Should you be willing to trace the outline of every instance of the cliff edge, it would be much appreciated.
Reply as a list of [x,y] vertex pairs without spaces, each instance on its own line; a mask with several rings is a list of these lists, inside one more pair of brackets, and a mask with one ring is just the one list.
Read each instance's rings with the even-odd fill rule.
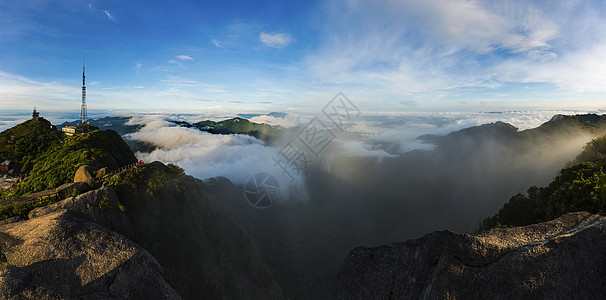
[[[115,198],[114,192],[109,188],[103,188],[75,197],[69,198],[51,205],[33,210],[29,215],[30,219],[14,222],[4,221],[0,228],[0,293],[3,299],[171,299],[181,299],[174,289],[164,280],[162,267],[152,255],[140,246],[118,233],[107,228],[132,234],[132,230],[125,217],[119,210],[112,211]],[[98,202],[101,198],[106,202]]]
[[606,217],[583,212],[567,213],[552,221],[520,227],[495,229],[475,235],[461,234],[448,231],[434,232],[418,239],[371,248],[361,247],[351,251],[340,268],[336,281],[335,299],[498,299],[543,298],[555,299],[566,298],[602,299],[606,297]]

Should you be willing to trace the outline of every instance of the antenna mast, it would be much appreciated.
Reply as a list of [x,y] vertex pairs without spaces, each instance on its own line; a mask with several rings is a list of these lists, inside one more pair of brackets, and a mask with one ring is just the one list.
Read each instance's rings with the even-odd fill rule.
[[87,121],[87,115],[86,96],[85,76],[85,61],[83,58],[83,72],[82,77],[83,81],[82,86],[82,95],[81,114],[81,125],[85,125]]

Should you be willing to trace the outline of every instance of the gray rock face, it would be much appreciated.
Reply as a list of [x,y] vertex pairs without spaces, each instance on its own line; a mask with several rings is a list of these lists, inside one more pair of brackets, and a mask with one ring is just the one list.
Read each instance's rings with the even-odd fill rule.
[[91,189],[91,188],[87,183],[83,182],[72,182],[74,183],[69,183],[62,185],[59,187],[55,189],[55,191],[59,196],[61,198],[66,198],[73,195],[74,193],[76,194],[80,194],[87,191]]
[[79,212],[91,218],[96,223],[126,236],[131,238],[135,235],[132,228],[124,213],[118,207],[118,199],[113,189],[108,187],[103,187],[96,190],[90,191],[76,197],[71,197],[59,202],[34,209],[29,213],[28,218],[32,219],[62,209],[66,209]]
[[0,246],[2,254],[6,257],[6,262],[0,264],[0,294],[3,299],[180,299],[176,293],[162,277],[162,270],[155,258],[138,245],[122,236],[90,221],[88,217],[78,212],[60,209],[29,220],[7,224],[0,226]]
[[537,298],[558,299],[606,299],[606,217],[580,212],[566,214],[553,221],[521,227],[498,229],[475,235],[459,234],[448,231],[431,233],[419,239],[371,248],[362,247],[352,250],[342,265],[337,277],[334,298],[339,299],[517,299]]

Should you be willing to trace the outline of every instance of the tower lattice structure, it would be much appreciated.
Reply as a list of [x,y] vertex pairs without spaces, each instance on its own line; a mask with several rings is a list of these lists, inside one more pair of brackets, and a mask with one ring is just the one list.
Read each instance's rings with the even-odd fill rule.
[[81,125],[85,125],[87,121],[87,114],[86,95],[85,76],[85,63],[83,59],[83,70],[82,77],[83,81],[82,86],[82,95],[81,114]]

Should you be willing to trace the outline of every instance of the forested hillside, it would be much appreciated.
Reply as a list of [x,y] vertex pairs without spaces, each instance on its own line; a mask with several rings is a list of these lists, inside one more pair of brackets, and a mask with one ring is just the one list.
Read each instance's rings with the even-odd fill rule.
[[606,164],[606,135],[593,140],[586,145],[583,152],[578,155],[575,160],[570,163],[568,167],[562,169],[552,182],[546,187],[531,186],[525,194],[520,193],[514,196],[501,208],[497,214],[484,220],[479,229],[484,230],[497,227],[520,226],[552,220],[568,212],[585,211],[593,213],[606,214],[606,175],[604,171]]
[[10,160],[23,166],[21,172],[24,178],[22,182],[14,186],[12,190],[1,194],[3,199],[7,199],[60,186],[73,181],[75,172],[81,165],[91,165],[99,168],[106,167],[111,170],[137,162],[136,158],[128,146],[115,131],[109,130],[104,131],[91,126],[91,131],[83,135],[67,136],[57,130],[47,121],[43,119],[39,121],[30,120],[0,133],[0,158]]

